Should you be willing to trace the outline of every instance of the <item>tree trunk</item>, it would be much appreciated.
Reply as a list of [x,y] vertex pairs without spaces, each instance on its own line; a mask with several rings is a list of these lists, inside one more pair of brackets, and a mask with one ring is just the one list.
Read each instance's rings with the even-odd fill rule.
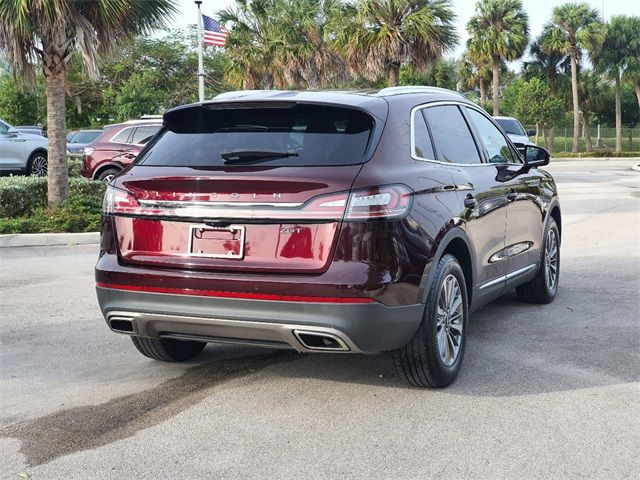
[[486,102],[487,98],[486,85],[484,80],[480,80],[479,84],[480,92],[480,103],[482,108],[486,110]]
[[571,55],[571,66],[572,88],[573,110],[574,121],[573,124],[573,134],[572,153],[578,153],[579,128],[580,126],[579,111],[578,82],[577,62],[575,57]]
[[390,64],[389,69],[389,85],[390,87],[394,87],[398,86],[398,82],[399,74],[400,64],[395,62]]
[[499,63],[496,59],[493,64],[493,82],[492,86],[493,90],[493,116],[499,116],[499,109]]
[[583,112],[583,121],[584,135],[586,148],[586,152],[592,152],[593,148],[592,149],[592,144],[590,131],[589,114],[585,112]]
[[549,130],[545,128],[543,128],[543,135],[545,147],[548,151],[549,147]]
[[617,71],[615,81],[615,117],[616,139],[616,143],[615,152],[622,152],[622,123],[621,100],[621,85],[620,76]]
[[66,127],[65,96],[65,71],[46,77],[47,111],[48,157],[48,203],[50,207],[58,205],[68,197],[69,189],[68,171],[66,149],[66,138],[67,134]]
[[550,153],[553,153],[555,148],[555,127],[551,127],[549,130],[549,147],[548,149]]

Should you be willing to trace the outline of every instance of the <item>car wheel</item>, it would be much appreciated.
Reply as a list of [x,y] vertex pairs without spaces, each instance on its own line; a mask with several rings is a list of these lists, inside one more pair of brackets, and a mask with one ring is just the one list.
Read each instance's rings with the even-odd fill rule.
[[518,299],[524,302],[543,304],[551,303],[554,299],[556,295],[558,287],[560,270],[560,236],[558,227],[554,219],[550,217],[544,241],[541,263],[536,276],[530,281],[516,288],[516,292]]
[[468,300],[464,274],[457,260],[453,255],[447,254],[438,262],[433,283],[428,297],[422,322],[415,334],[408,344],[392,353],[394,362],[401,377],[413,386],[438,388],[445,387],[454,381],[460,370],[465,349],[468,320]]
[[48,170],[48,160],[47,153],[43,152],[34,152],[30,157],[27,164],[27,175],[40,176],[47,176]]
[[100,173],[96,179],[99,181],[105,182],[106,183],[110,183],[113,178],[118,174],[119,174],[121,170],[113,168],[109,168]]
[[206,342],[190,341],[186,341],[171,339],[155,339],[143,337],[131,336],[134,345],[140,353],[149,358],[156,360],[168,362],[179,362],[189,360],[199,355],[206,345]]

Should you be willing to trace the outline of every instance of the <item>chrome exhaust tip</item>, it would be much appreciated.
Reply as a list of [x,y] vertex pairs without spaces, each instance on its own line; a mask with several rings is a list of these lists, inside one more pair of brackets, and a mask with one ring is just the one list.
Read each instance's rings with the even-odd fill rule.
[[133,319],[129,317],[111,316],[108,320],[108,324],[111,330],[118,333],[131,334],[137,333],[136,326]]
[[346,343],[339,336],[328,333],[308,330],[294,330],[293,333],[301,344],[308,350],[321,351],[349,351],[350,349]]

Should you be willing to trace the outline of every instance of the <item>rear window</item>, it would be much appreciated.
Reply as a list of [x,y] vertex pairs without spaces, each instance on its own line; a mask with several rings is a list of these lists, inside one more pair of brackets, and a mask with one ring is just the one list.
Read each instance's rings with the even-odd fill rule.
[[[363,162],[373,127],[373,120],[365,113],[349,108],[294,104],[280,107],[212,109],[203,107],[175,112],[168,125],[138,159],[136,163],[153,166],[182,166],[205,167],[257,164],[271,166],[324,166],[357,164]],[[226,163],[222,159],[223,153],[227,158],[234,152],[245,159]],[[272,158],[260,157],[260,152],[268,152]],[[273,156],[282,151],[283,157]]]
[[526,133],[520,123],[514,119],[498,118],[500,119],[495,119],[496,121],[507,134],[526,136]]

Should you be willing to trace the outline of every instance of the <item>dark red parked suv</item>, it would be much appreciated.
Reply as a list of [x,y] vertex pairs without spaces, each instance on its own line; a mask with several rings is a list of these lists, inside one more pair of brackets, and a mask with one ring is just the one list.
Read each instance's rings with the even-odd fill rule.
[[208,342],[229,342],[310,352],[376,353],[390,351],[401,375],[412,385],[438,387],[449,385],[459,372],[466,344],[470,311],[514,288],[522,301],[551,303],[558,288],[561,220],[556,188],[551,175],[538,168],[548,163],[547,151],[528,145],[523,158],[491,117],[456,93],[434,88],[402,87],[372,93],[268,91],[224,94],[209,102],[180,107],[165,113],[163,130],[145,147],[132,166],[113,180],[105,197],[101,251],[96,268],[97,293],[101,309],[112,331],[129,334],[140,353],[157,360],[180,361],[196,357]]
[[86,178],[108,182],[115,176],[131,164],[144,146],[160,129],[162,124],[160,119],[146,118],[148,119],[134,120],[119,124],[107,125],[99,136],[84,149],[83,164],[80,173]]

